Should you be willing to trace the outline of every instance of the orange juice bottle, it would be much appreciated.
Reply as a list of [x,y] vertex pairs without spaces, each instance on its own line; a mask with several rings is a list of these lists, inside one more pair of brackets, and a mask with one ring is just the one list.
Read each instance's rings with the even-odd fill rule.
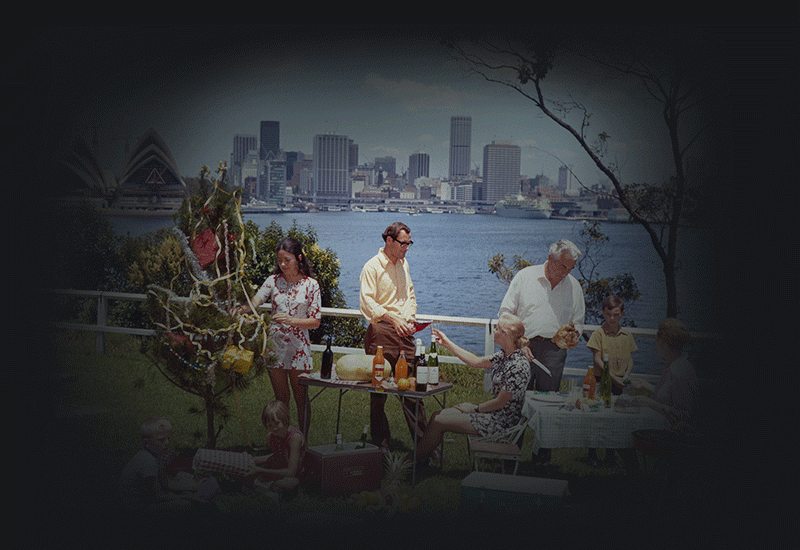
[[408,365],[403,351],[401,351],[399,359],[397,361],[395,368],[395,378],[398,380],[402,378],[407,378],[408,374]]
[[596,386],[596,381],[593,370],[593,366],[589,366],[586,374],[583,380],[583,397],[587,399],[593,399],[595,394]]
[[384,362],[383,351],[382,346],[378,346],[375,356],[373,360],[372,379],[372,386],[379,386],[384,378]]

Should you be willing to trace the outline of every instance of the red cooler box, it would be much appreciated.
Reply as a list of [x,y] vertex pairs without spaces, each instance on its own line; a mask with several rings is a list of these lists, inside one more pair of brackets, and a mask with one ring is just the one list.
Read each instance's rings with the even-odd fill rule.
[[357,493],[365,490],[370,491],[379,489],[383,470],[382,464],[383,456],[378,447],[367,443],[364,448],[358,449],[359,442],[343,443],[342,450],[336,451],[336,445],[324,445],[309,448],[306,454],[308,476],[307,480],[312,487],[318,488],[323,495],[327,496]]

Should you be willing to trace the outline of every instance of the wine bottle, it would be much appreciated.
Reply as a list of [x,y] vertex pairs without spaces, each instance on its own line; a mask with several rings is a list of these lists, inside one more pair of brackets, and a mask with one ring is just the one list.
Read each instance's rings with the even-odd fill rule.
[[421,392],[427,391],[428,377],[428,367],[424,347],[419,340],[420,346],[419,345],[420,353],[419,360],[416,367],[416,391]]
[[333,357],[333,353],[331,349],[331,339],[329,336],[326,347],[322,354],[322,361],[321,366],[320,377],[324,379],[330,379],[332,370]]
[[609,357],[606,352],[603,356],[603,370],[601,376],[601,394],[604,404],[607,408],[611,406],[611,381],[609,363]]
[[429,386],[438,385],[439,381],[439,368],[438,353],[435,341],[432,335],[431,341],[430,352],[428,356],[428,382]]

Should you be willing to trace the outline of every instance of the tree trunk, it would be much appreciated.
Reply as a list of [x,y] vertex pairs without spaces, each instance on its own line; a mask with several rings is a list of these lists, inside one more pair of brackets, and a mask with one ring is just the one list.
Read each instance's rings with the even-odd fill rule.
[[210,449],[216,449],[216,433],[214,423],[214,399],[212,386],[207,384],[205,388],[205,403],[207,426],[207,443],[206,447]]

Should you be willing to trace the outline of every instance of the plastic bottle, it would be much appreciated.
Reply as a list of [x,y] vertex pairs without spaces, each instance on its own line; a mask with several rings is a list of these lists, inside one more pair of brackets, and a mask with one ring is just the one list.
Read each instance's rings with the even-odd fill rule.
[[400,356],[397,361],[395,367],[395,371],[394,375],[397,380],[408,377],[408,365],[406,360],[404,351],[400,351]]
[[326,349],[322,352],[322,361],[321,366],[320,377],[324,379],[330,379],[332,370],[333,354],[331,347],[331,339],[329,336],[327,343]]

